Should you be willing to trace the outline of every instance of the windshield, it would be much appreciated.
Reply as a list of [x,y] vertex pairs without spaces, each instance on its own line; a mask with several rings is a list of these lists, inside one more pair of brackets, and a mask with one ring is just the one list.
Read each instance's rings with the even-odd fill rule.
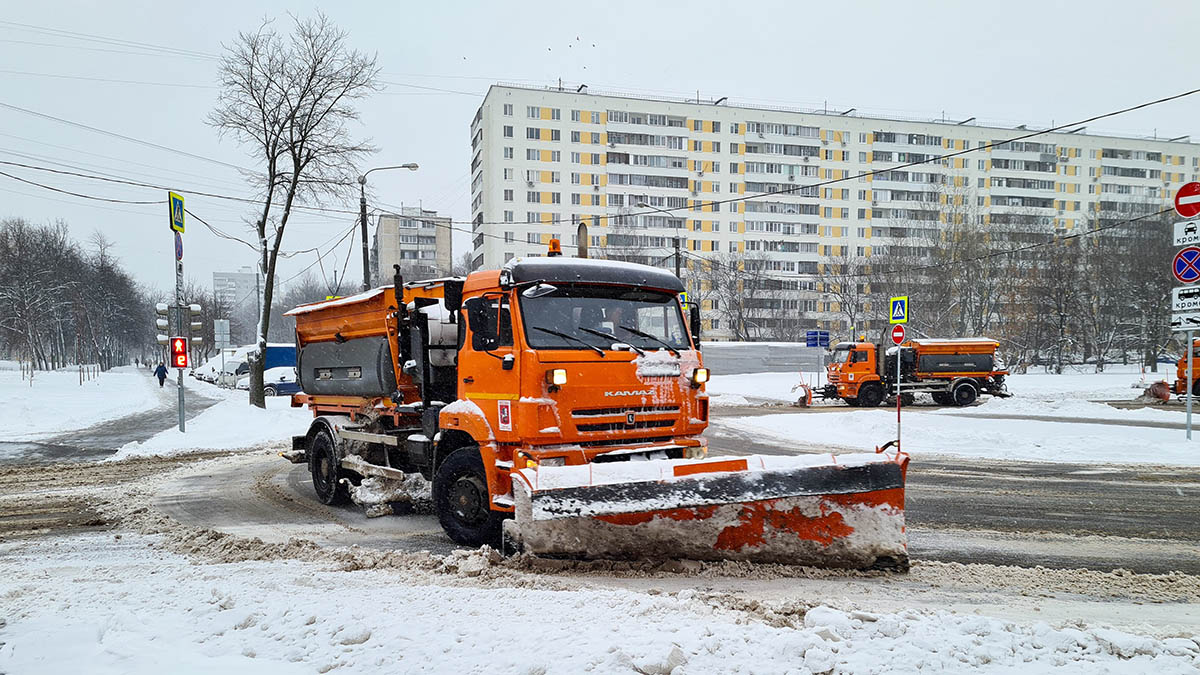
[[[676,297],[670,293],[625,287],[556,284],[554,292],[536,297],[528,297],[518,294],[526,341],[531,347],[542,349],[582,349],[580,342],[609,350],[614,342],[626,343],[649,351],[663,348],[690,349],[690,344]],[[618,340],[609,339],[588,330],[614,335]],[[640,335],[627,329],[644,333],[650,337]],[[563,334],[557,336],[546,329]]]
[[831,363],[838,364],[846,363],[849,359],[849,357],[852,352],[852,348],[835,349],[832,354]]

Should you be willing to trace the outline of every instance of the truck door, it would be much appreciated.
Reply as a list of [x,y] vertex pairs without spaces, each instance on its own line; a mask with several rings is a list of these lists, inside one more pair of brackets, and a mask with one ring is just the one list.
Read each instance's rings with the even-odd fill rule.
[[510,307],[507,296],[489,295],[464,301],[469,330],[459,355],[459,397],[474,402],[486,414],[498,441],[516,439],[515,426],[516,403],[519,397],[518,360],[514,352],[512,320]]

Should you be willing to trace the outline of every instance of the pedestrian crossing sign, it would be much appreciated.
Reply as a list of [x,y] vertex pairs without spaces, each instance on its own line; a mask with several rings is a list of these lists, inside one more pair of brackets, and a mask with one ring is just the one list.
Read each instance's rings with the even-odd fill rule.
[[907,323],[908,315],[908,296],[890,297],[890,324],[902,324]]

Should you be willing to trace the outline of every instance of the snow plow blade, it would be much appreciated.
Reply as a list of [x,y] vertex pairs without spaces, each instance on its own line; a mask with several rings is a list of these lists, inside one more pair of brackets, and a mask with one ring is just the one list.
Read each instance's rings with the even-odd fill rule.
[[908,570],[908,561],[904,517],[904,485],[908,456],[899,452],[869,454],[721,457],[698,460],[662,460],[528,468],[514,474],[515,519],[504,524],[507,539],[522,550],[537,556],[591,559],[660,559],[735,560],[838,568]]

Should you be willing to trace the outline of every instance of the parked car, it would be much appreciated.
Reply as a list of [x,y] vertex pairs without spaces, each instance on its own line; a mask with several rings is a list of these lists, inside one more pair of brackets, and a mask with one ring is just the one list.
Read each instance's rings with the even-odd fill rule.
[[221,364],[221,358],[219,354],[217,356],[208,360],[203,364],[192,370],[191,374],[196,378],[202,381],[211,383],[216,381]]
[[[290,395],[301,391],[300,387],[296,380],[295,368],[282,366],[268,369],[264,373],[264,396],[277,396]],[[243,390],[249,390],[249,375],[239,377],[237,388]]]
[[[225,367],[217,378],[217,384],[222,387],[231,388],[238,386],[241,378],[248,375],[249,371],[248,357],[253,345],[238,348],[225,356]],[[271,370],[277,368],[285,368],[292,372],[296,365],[296,350],[294,344],[286,343],[269,343],[266,348],[265,359],[265,370]]]

